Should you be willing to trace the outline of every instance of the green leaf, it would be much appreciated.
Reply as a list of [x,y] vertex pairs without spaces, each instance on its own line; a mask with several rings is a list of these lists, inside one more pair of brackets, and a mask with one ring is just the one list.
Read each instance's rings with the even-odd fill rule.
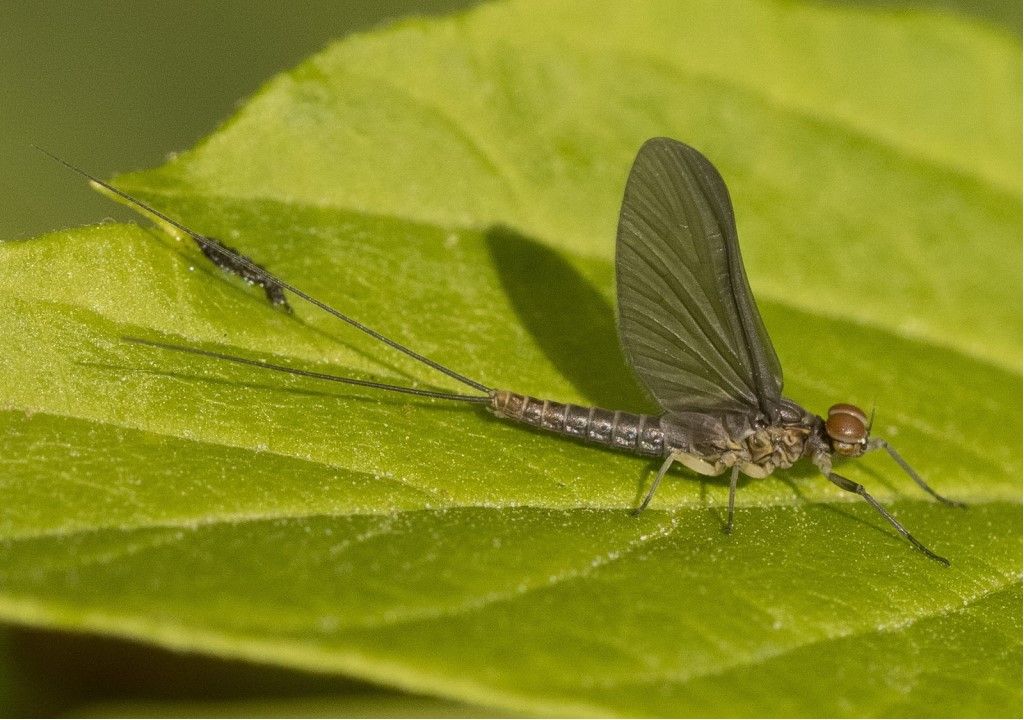
[[503,423],[472,407],[338,387],[123,343],[123,334],[159,338],[350,375],[457,389],[455,384],[301,304],[290,317],[207,264],[196,249],[161,231],[110,224],[0,245],[0,333],[11,350],[0,359],[0,493],[0,616],[12,622],[129,637],[176,648],[351,676],[401,689],[513,712],[608,715],[1009,715],[1021,712],[1019,47],[1004,36],[965,21],[929,14],[891,14],[790,3],[680,4],[554,3],[489,4],[456,19],[413,22],[341,42],[271,82],[208,141],[157,169],[118,182],[198,230],[222,238],[300,287],[424,353],[486,383],[555,399],[651,410],[620,358],[614,327],[613,239],[618,198],[633,154],[647,135],[677,136],[708,152],[732,189],[748,272],[786,372],[787,394],[819,413],[832,402],[878,403],[876,427],[941,491],[971,504],[964,512],[933,503],[884,456],[843,465],[925,542],[954,561],[948,570],[916,553],[867,506],[802,467],[741,485],[735,533],[722,534],[723,481],[674,471],[647,514],[628,516],[650,479],[650,463]]

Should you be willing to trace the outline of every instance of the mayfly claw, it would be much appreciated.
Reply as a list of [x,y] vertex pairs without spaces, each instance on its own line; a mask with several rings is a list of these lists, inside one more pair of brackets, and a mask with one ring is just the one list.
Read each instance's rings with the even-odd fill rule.
[[923,545],[861,485],[832,471],[834,457],[857,457],[874,450],[885,450],[921,489],[945,504],[961,505],[936,493],[885,439],[870,436],[871,421],[859,407],[844,403],[832,405],[823,419],[782,395],[783,372],[751,292],[741,258],[731,201],[722,177],[701,152],[669,138],[652,138],[640,148],[627,181],[618,226],[616,257],[619,340],[630,366],[662,409],[661,415],[648,415],[556,402],[487,386],[411,350],[275,276],[241,254],[190,229],[148,205],[55,157],[62,163],[149,215],[165,222],[192,238],[211,261],[262,287],[271,301],[285,306],[285,290],[376,339],[473,389],[476,395],[413,388],[312,372],[237,356],[137,338],[124,338],[131,342],[313,378],[402,393],[484,405],[497,417],[643,456],[663,459],[657,474],[637,512],[647,507],[668,470],[676,462],[699,474],[713,476],[730,473],[726,530],[732,530],[738,475],[761,478],[807,457],[831,483],[867,501],[896,531],[926,556],[947,566],[950,562]]

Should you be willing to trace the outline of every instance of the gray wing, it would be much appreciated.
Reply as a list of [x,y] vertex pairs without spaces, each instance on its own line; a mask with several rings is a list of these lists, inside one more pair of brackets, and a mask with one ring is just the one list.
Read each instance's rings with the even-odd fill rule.
[[752,295],[742,263],[731,202],[724,181],[708,160],[695,149],[666,137],[647,140],[638,153],[627,182],[618,227],[616,262],[620,341],[629,363],[660,405],[667,411],[761,411],[770,415],[781,401],[782,370]]

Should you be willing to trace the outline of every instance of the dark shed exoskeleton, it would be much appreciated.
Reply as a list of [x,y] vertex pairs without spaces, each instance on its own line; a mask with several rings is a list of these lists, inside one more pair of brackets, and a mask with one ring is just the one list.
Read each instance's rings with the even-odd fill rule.
[[618,228],[616,259],[620,341],[628,362],[665,413],[655,416],[561,403],[488,387],[402,345],[280,279],[241,254],[190,229],[144,203],[70,165],[101,187],[192,238],[209,258],[247,280],[261,285],[272,301],[283,305],[286,290],[375,338],[483,394],[472,395],[413,388],[318,373],[217,352],[137,338],[124,338],[132,342],[331,381],[428,397],[483,404],[498,417],[643,456],[665,458],[637,513],[647,507],[666,472],[676,462],[702,475],[718,475],[731,470],[727,529],[732,529],[736,487],[740,473],[760,479],[807,456],[833,484],[864,498],[904,537],[928,557],[948,565],[948,561],[920,543],[860,485],[831,471],[834,455],[856,457],[870,450],[885,449],[920,487],[942,502],[960,505],[937,494],[884,439],[869,437],[870,421],[860,409],[850,404],[833,405],[822,419],[782,396],[782,370],[750,289],[742,263],[731,202],[723,178],[700,152],[668,137],[648,140],[638,153],[627,181]]

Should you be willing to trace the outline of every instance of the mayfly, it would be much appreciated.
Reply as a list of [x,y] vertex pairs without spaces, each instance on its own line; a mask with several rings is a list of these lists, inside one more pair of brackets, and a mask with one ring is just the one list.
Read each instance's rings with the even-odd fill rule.
[[807,457],[830,482],[868,502],[901,536],[930,558],[948,566],[949,562],[921,543],[860,484],[833,472],[834,457],[857,457],[874,450],[884,449],[921,489],[945,504],[961,505],[936,493],[887,441],[870,435],[871,421],[859,407],[844,403],[832,405],[823,419],[782,395],[783,372],[750,290],[741,258],[731,201],[725,183],[710,161],[691,146],[666,138],[652,138],[639,149],[627,181],[618,225],[616,259],[619,340],[629,364],[664,412],[656,416],[556,402],[482,384],[404,346],[299,289],[216,240],[193,231],[149,205],[55,157],[59,161],[146,214],[169,224],[195,241],[205,255],[222,268],[262,287],[270,301],[288,310],[286,291],[475,391],[462,394],[329,375],[222,353],[138,338],[123,338],[130,342],[324,380],[389,391],[483,405],[497,417],[642,456],[664,459],[636,514],[646,508],[674,462],[702,475],[715,476],[730,472],[726,531],[732,530],[737,485],[740,474],[760,479]]

